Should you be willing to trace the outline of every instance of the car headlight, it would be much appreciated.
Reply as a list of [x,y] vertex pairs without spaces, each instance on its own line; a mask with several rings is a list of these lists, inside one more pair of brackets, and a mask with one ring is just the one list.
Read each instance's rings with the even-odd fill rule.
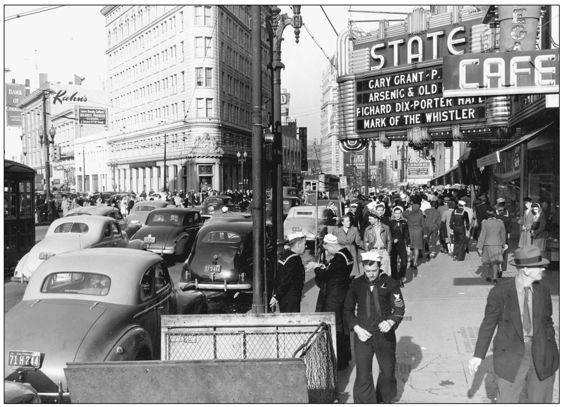
[[129,223],[132,224],[136,224],[140,223],[140,221],[136,219],[132,219],[134,220],[130,220]]
[[46,260],[51,257],[56,255],[54,254],[56,253],[48,252],[40,252],[39,257],[40,260]]

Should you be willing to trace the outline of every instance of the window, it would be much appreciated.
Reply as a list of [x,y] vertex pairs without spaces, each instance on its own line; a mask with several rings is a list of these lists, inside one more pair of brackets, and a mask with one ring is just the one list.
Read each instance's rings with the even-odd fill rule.
[[205,99],[201,98],[197,98],[196,101],[196,113],[197,113],[196,117],[199,118],[204,118],[205,116]]
[[78,294],[104,296],[108,294],[110,287],[111,281],[108,276],[101,274],[77,272],[62,272],[50,274],[42,284],[41,293],[68,294]]
[[204,25],[207,26],[211,26],[212,24],[212,7],[210,6],[204,6]]
[[204,85],[203,76],[203,69],[202,67],[199,67],[195,68],[195,77],[196,85],[198,86],[202,86]]
[[197,25],[201,25],[203,21],[203,6],[194,6],[194,18],[195,16],[194,24]]
[[205,68],[205,86],[208,87],[212,87],[212,68]]
[[204,55],[204,37],[195,37],[195,56],[198,57],[203,57]]
[[214,100],[210,98],[207,98],[206,101],[206,117],[212,117],[212,110],[213,106],[212,101]]

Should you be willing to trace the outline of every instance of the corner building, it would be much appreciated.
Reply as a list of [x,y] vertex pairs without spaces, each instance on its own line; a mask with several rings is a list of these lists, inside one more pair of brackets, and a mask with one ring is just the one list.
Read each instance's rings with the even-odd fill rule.
[[[251,17],[250,6],[174,5],[122,5],[105,7],[100,11],[106,17],[107,47],[107,81],[111,102],[109,149],[109,158],[114,164],[117,189],[121,191],[147,192],[165,190],[181,192],[196,190],[238,188],[240,165],[236,153],[247,153],[247,160],[244,164],[244,178],[251,178],[251,96],[252,92]],[[269,47],[267,32],[262,32],[262,90],[265,100],[270,100]],[[268,8],[262,8],[262,13],[267,16]]]

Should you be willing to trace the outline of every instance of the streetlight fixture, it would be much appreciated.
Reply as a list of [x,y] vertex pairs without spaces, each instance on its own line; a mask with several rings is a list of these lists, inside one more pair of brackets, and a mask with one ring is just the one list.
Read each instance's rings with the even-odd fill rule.
[[272,182],[273,229],[276,233],[277,255],[281,254],[283,250],[282,197],[282,146],[281,123],[281,69],[285,67],[281,60],[281,43],[283,40],[283,33],[285,28],[290,25],[294,28],[295,38],[297,44],[299,40],[300,29],[303,25],[302,16],[300,15],[301,5],[292,5],[293,15],[291,18],[286,14],[280,14],[281,9],[276,6],[271,6],[271,16],[267,17],[268,32],[270,36],[271,44],[271,48],[272,94],[273,112],[272,121],[272,130],[274,134],[273,155],[274,168]]
[[238,151],[236,155],[241,168],[241,180],[242,190],[245,190],[244,179],[244,163],[246,162],[247,158],[247,152],[243,151],[245,152],[241,153]]

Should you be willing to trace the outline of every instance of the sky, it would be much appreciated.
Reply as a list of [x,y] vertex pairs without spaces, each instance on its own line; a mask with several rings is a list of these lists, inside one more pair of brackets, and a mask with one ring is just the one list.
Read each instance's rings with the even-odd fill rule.
[[[6,82],[16,79],[16,83],[23,83],[27,77],[31,80],[32,90],[38,86],[38,73],[49,73],[49,81],[66,83],[73,80],[75,74],[85,78],[83,86],[90,89],[101,89],[106,73],[106,46],[105,21],[100,11],[104,5],[68,5],[26,16],[21,14],[31,11],[39,11],[46,6],[37,4],[33,6],[4,6],[4,55],[5,69],[10,69],[5,75]],[[347,28],[349,19],[397,19],[405,16],[386,14],[362,14],[348,10],[399,11],[410,12],[415,6],[374,6],[324,5],[324,11],[316,4],[302,6],[303,21],[316,40],[303,28],[300,35],[300,42],[296,44],[292,27],[286,27],[282,49],[282,58],[285,68],[282,72],[282,87],[291,93],[290,106],[290,116],[297,119],[298,126],[309,128],[309,135],[320,136],[321,74],[327,69],[329,62],[325,53],[330,57],[335,53],[337,34]],[[359,27],[369,30],[375,28],[375,23],[357,23]],[[279,6],[283,12],[292,15],[291,6]],[[18,14],[23,15],[19,18],[11,18]],[[316,42],[323,48],[323,53]]]

